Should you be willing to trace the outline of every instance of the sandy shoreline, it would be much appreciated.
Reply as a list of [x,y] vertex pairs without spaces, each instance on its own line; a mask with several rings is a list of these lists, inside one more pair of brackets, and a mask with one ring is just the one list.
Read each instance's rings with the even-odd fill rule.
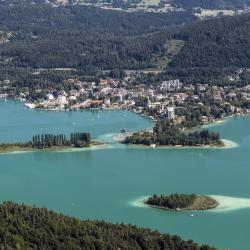
[[118,148],[117,144],[118,145],[122,145],[127,146],[130,148],[139,149],[160,150],[164,150],[169,149],[167,150],[180,149],[229,149],[236,148],[240,145],[234,142],[229,140],[223,139],[224,146],[183,146],[179,145],[175,146],[166,146],[160,145],[153,147],[144,145],[122,144],[114,142],[109,144],[105,143],[101,144],[94,144],[89,147],[77,148],[69,147],[61,148],[43,149],[39,150],[39,149],[24,148],[22,149],[20,148],[12,150],[1,151],[1,148],[0,151],[0,155],[3,154],[13,154],[24,153],[45,152],[57,153],[74,152],[89,151],[94,150],[105,149],[114,148]]
[[62,147],[47,149],[33,149],[29,148],[21,150],[21,149],[11,151],[11,150],[3,151],[1,152],[0,150],[0,155],[3,154],[13,154],[30,153],[42,152],[51,153],[57,153],[74,152],[90,151],[93,150],[104,149],[108,148],[108,145],[106,144],[99,144],[95,145],[92,145],[88,147],[77,148],[71,147]]
[[[202,212],[225,212],[237,210],[242,209],[250,209],[250,198],[243,198],[226,196],[218,195],[205,195],[214,199],[218,204],[219,205],[214,208],[205,210],[181,210],[181,212],[199,211]],[[151,196],[149,195],[145,196],[141,196],[134,200],[129,203],[130,205],[131,206],[139,208],[152,208],[152,206],[145,204],[145,200],[146,200]],[[163,210],[171,212],[176,212],[175,210],[165,209],[161,209]]]
[[237,143],[226,139],[222,139],[222,142],[225,144],[221,146],[214,145],[196,146],[186,146],[178,145],[174,146],[170,145],[160,145],[150,146],[139,144],[128,144],[128,146],[132,148],[145,149],[228,149],[235,148],[239,146]]
[[210,211],[213,212],[223,212],[236,210],[243,209],[250,209],[250,198],[246,198],[234,197],[218,195],[210,195],[210,197],[211,197],[219,202],[219,203],[218,207]]

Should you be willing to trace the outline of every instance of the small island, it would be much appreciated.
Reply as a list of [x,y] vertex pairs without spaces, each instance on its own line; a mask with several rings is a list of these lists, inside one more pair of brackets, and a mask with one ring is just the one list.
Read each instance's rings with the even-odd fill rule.
[[164,195],[154,195],[145,200],[144,203],[152,207],[161,209],[178,211],[185,210],[205,210],[212,209],[216,208],[219,204],[216,200],[209,196],[194,194],[172,194],[168,196]]
[[59,134],[55,135],[51,134],[42,134],[34,135],[30,141],[24,142],[2,143],[0,145],[0,153],[4,153],[22,151],[56,151],[63,150],[71,148],[80,148],[89,147],[92,145],[100,145],[100,143],[93,141],[91,141],[91,138],[90,133],[82,132],[78,132],[80,133],[71,133],[70,138],[68,138],[63,134]]
[[176,146],[189,147],[191,146],[196,147],[202,147],[206,146],[215,147],[221,147],[226,146],[221,139],[219,133],[214,132],[207,130],[198,130],[193,132],[185,131],[185,127],[179,124],[175,124],[174,121],[158,121],[155,125],[152,131],[143,131],[134,133],[126,137],[123,141],[123,143],[128,144],[133,144],[149,146],[168,146],[172,147]]

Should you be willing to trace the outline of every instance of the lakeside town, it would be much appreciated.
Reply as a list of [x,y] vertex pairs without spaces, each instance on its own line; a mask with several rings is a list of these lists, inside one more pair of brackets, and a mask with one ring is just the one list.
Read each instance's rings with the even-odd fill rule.
[[[28,90],[23,93],[21,92],[14,96],[10,87],[11,83],[7,80],[0,83],[0,98],[4,99],[13,98],[17,98],[25,101],[25,107],[32,109],[36,108],[38,109],[58,111],[64,111],[86,109],[96,108],[105,109],[127,109],[144,116],[147,116],[155,121],[159,118],[180,121],[186,120],[187,112],[196,113],[198,109],[201,113],[199,119],[201,123],[212,122],[219,118],[223,118],[228,115],[237,115],[244,114],[250,111],[250,86],[240,87],[220,86],[205,84],[186,84],[177,79],[163,81],[158,84],[143,84],[133,85],[134,76],[128,75],[121,80],[111,78],[101,79],[97,81],[86,82],[71,78],[65,80],[66,84],[70,85],[70,90],[42,89],[36,89],[32,99]],[[43,98],[33,98],[36,94]]]

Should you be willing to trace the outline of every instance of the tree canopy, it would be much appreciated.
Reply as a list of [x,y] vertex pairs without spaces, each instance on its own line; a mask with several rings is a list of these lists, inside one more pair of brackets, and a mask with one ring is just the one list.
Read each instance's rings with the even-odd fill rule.
[[12,202],[6,202],[0,206],[0,248],[5,250],[22,249],[58,249],[63,250],[76,249],[108,249],[112,250],[119,249],[145,249],[180,250],[216,250],[215,248],[204,245],[201,246],[190,240],[186,242],[177,236],[171,236],[167,234],[163,234],[147,229],[141,229],[131,225],[118,224],[116,225],[109,223],[98,221],[84,221],[66,216],[50,211],[45,208],[37,208],[23,205],[19,205]]

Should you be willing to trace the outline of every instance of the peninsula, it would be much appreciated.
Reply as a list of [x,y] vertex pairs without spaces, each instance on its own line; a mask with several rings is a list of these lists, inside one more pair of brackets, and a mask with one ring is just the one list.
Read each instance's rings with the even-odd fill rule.
[[209,196],[200,195],[196,194],[172,194],[168,196],[164,195],[154,195],[148,198],[144,203],[152,207],[161,209],[170,210],[180,211],[183,210],[205,210],[212,209],[216,208],[219,204],[216,200]]
[[221,147],[226,146],[221,139],[219,133],[211,131],[205,130],[190,132],[184,132],[184,127],[179,124],[174,124],[174,121],[164,121],[162,120],[157,122],[152,131],[143,131],[134,133],[126,137],[123,141],[123,143],[128,144],[136,144],[150,146],[195,146],[199,147],[208,146],[214,146]]
[[94,141],[91,141],[91,137],[89,133],[83,132],[79,133],[71,133],[69,140],[64,134],[59,134],[55,135],[51,134],[42,134],[34,135],[30,141],[24,142],[2,143],[0,145],[0,153],[4,153],[22,151],[56,151],[71,148],[78,148],[89,147],[92,145],[99,145],[99,143]]

